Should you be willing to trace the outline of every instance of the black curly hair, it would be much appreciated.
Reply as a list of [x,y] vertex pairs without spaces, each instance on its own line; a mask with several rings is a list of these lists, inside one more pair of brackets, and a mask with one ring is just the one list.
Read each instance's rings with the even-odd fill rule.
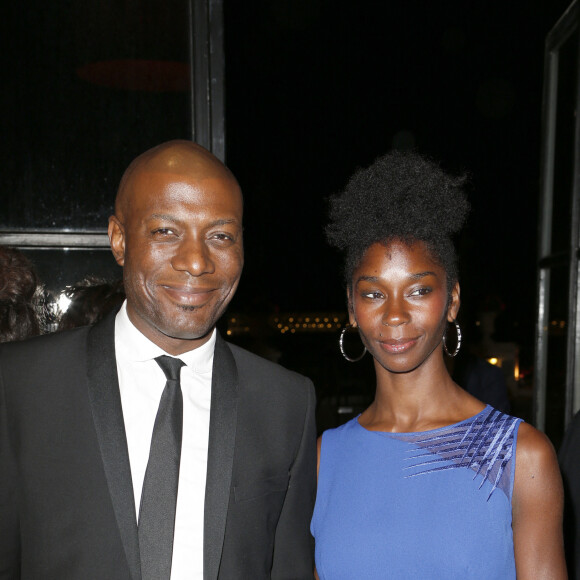
[[14,248],[0,246],[0,342],[6,342],[20,340],[40,334],[41,327],[36,296],[40,288],[40,284],[33,266],[26,256]]
[[66,330],[82,326],[94,324],[102,319],[110,312],[119,308],[125,299],[125,295],[122,280],[110,281],[93,276],[89,276],[76,284],[67,288],[64,293],[71,301],[67,309],[62,315],[58,324],[58,330]]
[[348,287],[351,283],[354,271],[368,248],[377,242],[386,244],[393,240],[401,240],[408,244],[418,241],[425,243],[433,259],[444,268],[447,278],[447,287],[450,292],[458,277],[456,253],[451,237],[461,229],[469,211],[469,205],[464,190],[466,182],[466,176],[457,177],[446,174],[437,163],[415,152],[392,151],[376,159],[370,167],[358,170],[350,179],[344,191],[330,198],[330,221],[326,228],[326,235],[331,245],[345,252],[345,280]]

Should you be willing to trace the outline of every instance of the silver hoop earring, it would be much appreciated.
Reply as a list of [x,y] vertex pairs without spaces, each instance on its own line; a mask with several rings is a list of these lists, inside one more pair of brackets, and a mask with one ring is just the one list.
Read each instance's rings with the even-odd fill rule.
[[352,358],[348,356],[345,352],[343,344],[345,334],[349,328],[353,328],[351,324],[347,324],[342,330],[340,335],[339,342],[339,347],[342,354],[345,359],[349,362],[358,362],[363,358],[367,351],[366,347],[363,347],[363,352],[356,358]]
[[447,355],[453,358],[458,354],[461,346],[462,336],[460,327],[456,320],[453,320],[456,329],[457,341],[455,349],[452,354],[448,349],[446,343],[446,332],[444,333],[442,341],[444,350]]

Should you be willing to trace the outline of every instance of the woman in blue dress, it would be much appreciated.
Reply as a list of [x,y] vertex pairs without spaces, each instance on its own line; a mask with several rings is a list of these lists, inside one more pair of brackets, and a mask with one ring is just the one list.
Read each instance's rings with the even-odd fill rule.
[[341,427],[324,432],[319,441],[319,470],[318,491],[311,529],[316,542],[316,567],[319,580],[365,579],[518,580],[558,580],[566,578],[562,536],[562,486],[555,454],[549,440],[533,427],[480,402],[453,382],[446,368],[443,354],[456,355],[462,338],[456,321],[460,303],[455,250],[451,238],[462,226],[469,208],[463,191],[464,179],[446,175],[437,164],[414,153],[393,152],[377,159],[373,165],[354,174],[344,191],[331,200],[331,222],[326,230],[331,243],[345,252],[345,271],[350,325],[357,329],[365,349],[373,356],[376,375],[375,401],[361,414]]

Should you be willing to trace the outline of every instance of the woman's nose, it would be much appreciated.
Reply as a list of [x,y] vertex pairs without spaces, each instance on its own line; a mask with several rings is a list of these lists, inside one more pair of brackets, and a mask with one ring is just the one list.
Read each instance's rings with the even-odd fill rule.
[[409,321],[409,317],[404,300],[392,298],[386,301],[385,309],[383,313],[382,324],[386,326],[396,327]]

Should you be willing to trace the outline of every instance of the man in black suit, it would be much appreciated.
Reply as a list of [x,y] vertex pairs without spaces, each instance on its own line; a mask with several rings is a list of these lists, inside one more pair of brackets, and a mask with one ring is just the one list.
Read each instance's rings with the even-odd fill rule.
[[127,300],[119,312],[95,325],[3,346],[0,352],[0,579],[73,580],[284,579],[313,578],[313,559],[309,523],[314,501],[316,464],[313,386],[309,380],[225,342],[214,328],[238,286],[243,264],[241,191],[234,177],[216,157],[189,141],[174,141],[159,146],[138,157],[123,175],[109,229],[111,248],[123,271]]

